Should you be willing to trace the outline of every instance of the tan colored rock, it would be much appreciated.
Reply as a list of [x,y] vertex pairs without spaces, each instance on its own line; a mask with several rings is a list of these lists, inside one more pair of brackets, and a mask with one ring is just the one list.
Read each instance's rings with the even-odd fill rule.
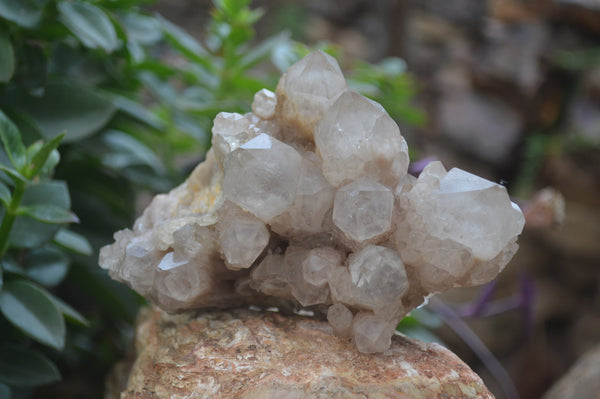
[[285,316],[278,313],[240,310],[170,315],[154,307],[142,310],[138,323],[135,343],[137,355],[125,389],[121,394],[122,399],[145,398],[212,398],[282,398],[493,398],[478,376],[456,356],[440,345],[425,343],[398,335],[393,336],[391,348],[382,353],[368,355],[359,353],[349,340],[337,337],[326,322],[298,316]]

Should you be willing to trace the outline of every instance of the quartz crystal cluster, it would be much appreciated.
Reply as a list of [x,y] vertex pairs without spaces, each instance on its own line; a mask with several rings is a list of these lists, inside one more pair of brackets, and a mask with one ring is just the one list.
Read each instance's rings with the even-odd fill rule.
[[255,94],[251,114],[221,113],[214,119],[212,149],[183,185],[156,197],[131,229],[115,233],[116,242],[101,249],[100,265],[112,275],[168,311],[248,305],[308,307],[327,318],[335,334],[351,339],[362,353],[386,351],[397,322],[432,293],[486,282],[495,277],[515,253],[524,218],[503,187],[457,168],[446,171],[439,161],[430,163],[417,178],[407,174],[408,149],[398,127],[381,105],[349,89],[336,60],[318,50],[295,64],[282,76],[275,93],[264,89]]

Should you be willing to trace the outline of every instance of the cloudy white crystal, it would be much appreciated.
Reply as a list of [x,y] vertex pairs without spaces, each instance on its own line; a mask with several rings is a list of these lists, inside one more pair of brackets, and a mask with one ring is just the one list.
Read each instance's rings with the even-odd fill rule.
[[524,217],[516,205],[510,202],[506,189],[502,186],[456,168],[446,173],[440,163],[433,163],[425,169],[411,190],[400,196],[400,202],[403,208],[395,235],[396,245],[405,261],[416,269],[424,286],[433,291],[440,291],[455,285],[469,285],[469,273],[481,274],[483,270],[491,268],[497,272],[506,264],[504,252],[515,253],[514,240],[522,230],[524,223]]
[[447,172],[440,162],[431,162],[417,178],[407,175],[408,151],[397,125],[380,105],[348,89],[336,60],[322,52],[314,52],[290,68],[280,81],[275,94],[263,89],[255,95],[250,114],[221,113],[214,119],[212,148],[203,164],[194,170],[187,181],[169,193],[156,196],[132,229],[115,233],[115,243],[100,250],[100,265],[114,277],[169,311],[247,305],[287,308],[310,307],[319,315],[325,312],[335,334],[352,339],[360,352],[385,352],[398,321],[431,294],[454,287],[485,283],[503,269],[517,249],[516,238],[523,228],[524,218],[517,206],[511,203],[505,188],[456,168]]
[[290,67],[280,80],[277,89],[277,117],[282,125],[287,129],[294,129],[294,135],[300,139],[312,141],[314,127],[318,122],[327,108],[329,101],[343,91],[347,89],[347,85],[341,70],[335,59],[322,51],[315,51]]
[[249,268],[265,248],[269,241],[269,231],[263,222],[259,219],[241,210],[237,211],[229,207],[227,212],[223,212],[222,221],[219,225],[218,236],[218,243],[227,265],[231,269],[244,269]]
[[392,249],[381,246],[370,245],[349,256],[347,268],[338,268],[331,274],[330,285],[334,302],[340,302],[346,305],[352,306],[391,316],[395,310],[401,308],[401,299],[408,289],[409,284],[403,261],[398,253]]
[[391,341],[391,337],[396,326],[385,319],[376,316],[368,312],[360,312],[354,317],[352,326],[354,341],[359,351],[363,353],[369,353],[382,352],[389,348]]
[[263,220],[267,222],[279,215],[292,204],[299,175],[302,159],[298,152],[288,145],[268,135],[263,133],[244,144],[231,153],[226,162],[223,188],[226,198]]
[[320,166],[320,161],[314,153],[306,152],[303,157],[300,175],[295,192],[292,204],[287,210],[272,221],[271,226],[273,230],[279,234],[289,235],[298,234],[315,234],[323,231],[326,217],[333,205],[334,189],[323,176]]
[[390,189],[376,182],[366,178],[362,178],[337,190],[335,197],[333,209],[333,223],[350,238],[358,242],[366,241],[390,231],[391,227],[394,196]]
[[254,99],[252,106],[253,113],[260,118],[268,120],[274,118],[277,101],[276,94],[266,89],[262,89],[255,94]]
[[368,177],[394,188],[401,177],[406,174],[409,160],[408,155],[408,148],[397,125],[394,121],[379,104],[364,97],[353,91],[344,91],[335,100],[327,110],[315,129],[314,136],[317,149],[323,160],[323,173],[330,183],[336,187],[353,180]]

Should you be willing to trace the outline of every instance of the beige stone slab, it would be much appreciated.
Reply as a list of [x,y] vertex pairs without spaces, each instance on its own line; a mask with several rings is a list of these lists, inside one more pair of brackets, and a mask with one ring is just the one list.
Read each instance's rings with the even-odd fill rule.
[[221,398],[425,398],[493,398],[479,377],[455,355],[440,345],[421,342],[399,335],[393,337],[390,349],[379,354],[361,354],[349,341],[333,335],[331,328],[326,322],[299,316],[286,316],[278,313],[238,310],[170,315],[156,308],[147,308],[142,311],[138,323],[135,343],[137,355],[121,398],[170,398],[174,399]]

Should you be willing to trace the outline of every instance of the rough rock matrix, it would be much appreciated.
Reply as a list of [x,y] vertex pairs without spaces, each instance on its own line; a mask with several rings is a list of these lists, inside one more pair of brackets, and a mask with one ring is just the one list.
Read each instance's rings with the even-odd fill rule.
[[417,178],[407,174],[408,149],[398,127],[381,105],[349,89],[336,60],[322,52],[312,53],[294,65],[281,77],[276,94],[264,89],[255,95],[251,113],[244,115],[222,112],[214,119],[212,149],[186,182],[169,193],[157,196],[131,229],[115,233],[115,243],[101,249],[100,265],[108,270],[113,278],[124,282],[168,311],[242,305],[311,307],[326,316],[337,335],[352,338],[359,350],[366,353],[386,351],[398,320],[423,302],[427,295],[454,287],[481,284],[491,280],[503,269],[517,249],[516,239],[525,221],[519,208],[511,202],[504,187],[456,168],[446,171],[440,162],[431,162]]
[[137,355],[129,373],[120,366],[113,372],[110,398],[220,399],[229,398],[258,399],[320,399],[397,398],[401,399],[460,398],[492,399],[493,397],[478,376],[454,354],[437,344],[426,343],[399,335],[393,336],[391,348],[383,354],[360,354],[349,341],[335,337],[326,322],[297,316],[284,316],[277,313],[234,310],[169,315],[156,308],[146,308],[140,314],[137,325],[135,343]]

